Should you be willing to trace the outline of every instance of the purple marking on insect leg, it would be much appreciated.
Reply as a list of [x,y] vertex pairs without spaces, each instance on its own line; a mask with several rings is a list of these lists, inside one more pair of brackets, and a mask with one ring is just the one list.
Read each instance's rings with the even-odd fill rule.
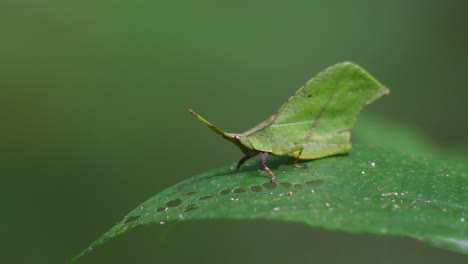
[[262,156],[261,154],[260,162],[264,167],[265,170],[270,174],[271,178],[271,179],[272,184],[275,180],[275,176],[273,172],[268,168],[266,164],[266,160],[269,154],[268,152],[263,152]]

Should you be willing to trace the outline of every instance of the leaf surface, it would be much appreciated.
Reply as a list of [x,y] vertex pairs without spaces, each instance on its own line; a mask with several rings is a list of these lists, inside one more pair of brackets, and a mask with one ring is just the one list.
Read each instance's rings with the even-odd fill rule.
[[292,166],[292,158],[284,157],[271,158],[270,165],[278,177],[276,183],[270,183],[268,174],[260,171],[260,165],[254,160],[248,162],[240,173],[232,174],[232,166],[213,170],[185,180],[161,192],[140,205],[132,211],[110,230],[91,244],[90,249],[131,230],[136,227],[154,223],[158,224],[192,220],[215,219],[265,219],[298,222],[314,227],[352,232],[399,236],[411,236],[435,245],[459,252],[468,254],[468,213],[466,208],[468,201],[468,167],[466,162],[458,161],[444,161],[405,154],[390,149],[366,147],[359,145],[348,155],[337,156],[306,162],[307,168],[298,169]]

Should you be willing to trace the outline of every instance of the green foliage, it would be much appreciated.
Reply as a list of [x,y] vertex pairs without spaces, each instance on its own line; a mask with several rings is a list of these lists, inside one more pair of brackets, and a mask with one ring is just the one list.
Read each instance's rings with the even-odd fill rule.
[[132,211],[110,230],[94,242],[83,254],[106,241],[131,230],[136,227],[148,224],[169,224],[173,222],[209,219],[264,219],[299,222],[315,227],[352,232],[399,236],[411,236],[441,247],[468,254],[468,214],[466,207],[468,200],[468,167],[466,162],[456,161],[444,161],[406,154],[380,147],[368,147],[359,145],[349,154],[305,162],[306,168],[297,168],[292,165],[292,158],[284,157],[275,157],[270,160],[271,167],[278,175],[277,183],[270,183],[268,174],[261,171],[258,162],[250,161],[244,167],[242,172],[234,174],[232,166],[212,170],[183,181],[152,197]]

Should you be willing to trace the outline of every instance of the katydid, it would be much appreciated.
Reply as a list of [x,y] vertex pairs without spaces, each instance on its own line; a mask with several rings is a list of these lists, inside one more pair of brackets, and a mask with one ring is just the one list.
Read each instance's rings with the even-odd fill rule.
[[238,162],[235,171],[239,171],[242,163],[262,152],[260,162],[271,177],[271,182],[275,182],[275,176],[265,163],[269,154],[280,156],[291,156],[295,158],[294,165],[300,167],[298,161],[316,159],[333,155],[349,153],[352,149],[350,141],[350,132],[353,127],[357,117],[362,108],[377,99],[390,92],[362,68],[350,62],[344,62],[327,68],[309,81],[284,103],[275,114],[255,127],[243,133],[238,134],[225,132],[214,125],[190,109],[192,115],[212,130],[240,148],[244,155]]

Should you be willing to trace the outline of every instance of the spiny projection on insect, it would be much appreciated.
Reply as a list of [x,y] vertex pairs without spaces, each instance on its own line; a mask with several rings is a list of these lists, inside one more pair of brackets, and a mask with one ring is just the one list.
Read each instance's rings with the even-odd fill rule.
[[242,164],[249,159],[261,153],[260,162],[271,177],[271,182],[275,182],[275,174],[267,167],[266,160],[269,154],[280,156],[291,156],[295,158],[294,165],[300,167],[299,160],[308,160],[321,158],[333,155],[349,153],[352,149],[350,134],[356,120],[357,116],[364,106],[389,93],[387,89],[358,65],[348,62],[343,62],[327,68],[309,81],[284,103],[275,114],[255,127],[243,133],[238,134],[225,132],[214,125],[190,109],[192,115],[212,130],[240,148],[245,155],[238,161],[235,172],[239,171]]

